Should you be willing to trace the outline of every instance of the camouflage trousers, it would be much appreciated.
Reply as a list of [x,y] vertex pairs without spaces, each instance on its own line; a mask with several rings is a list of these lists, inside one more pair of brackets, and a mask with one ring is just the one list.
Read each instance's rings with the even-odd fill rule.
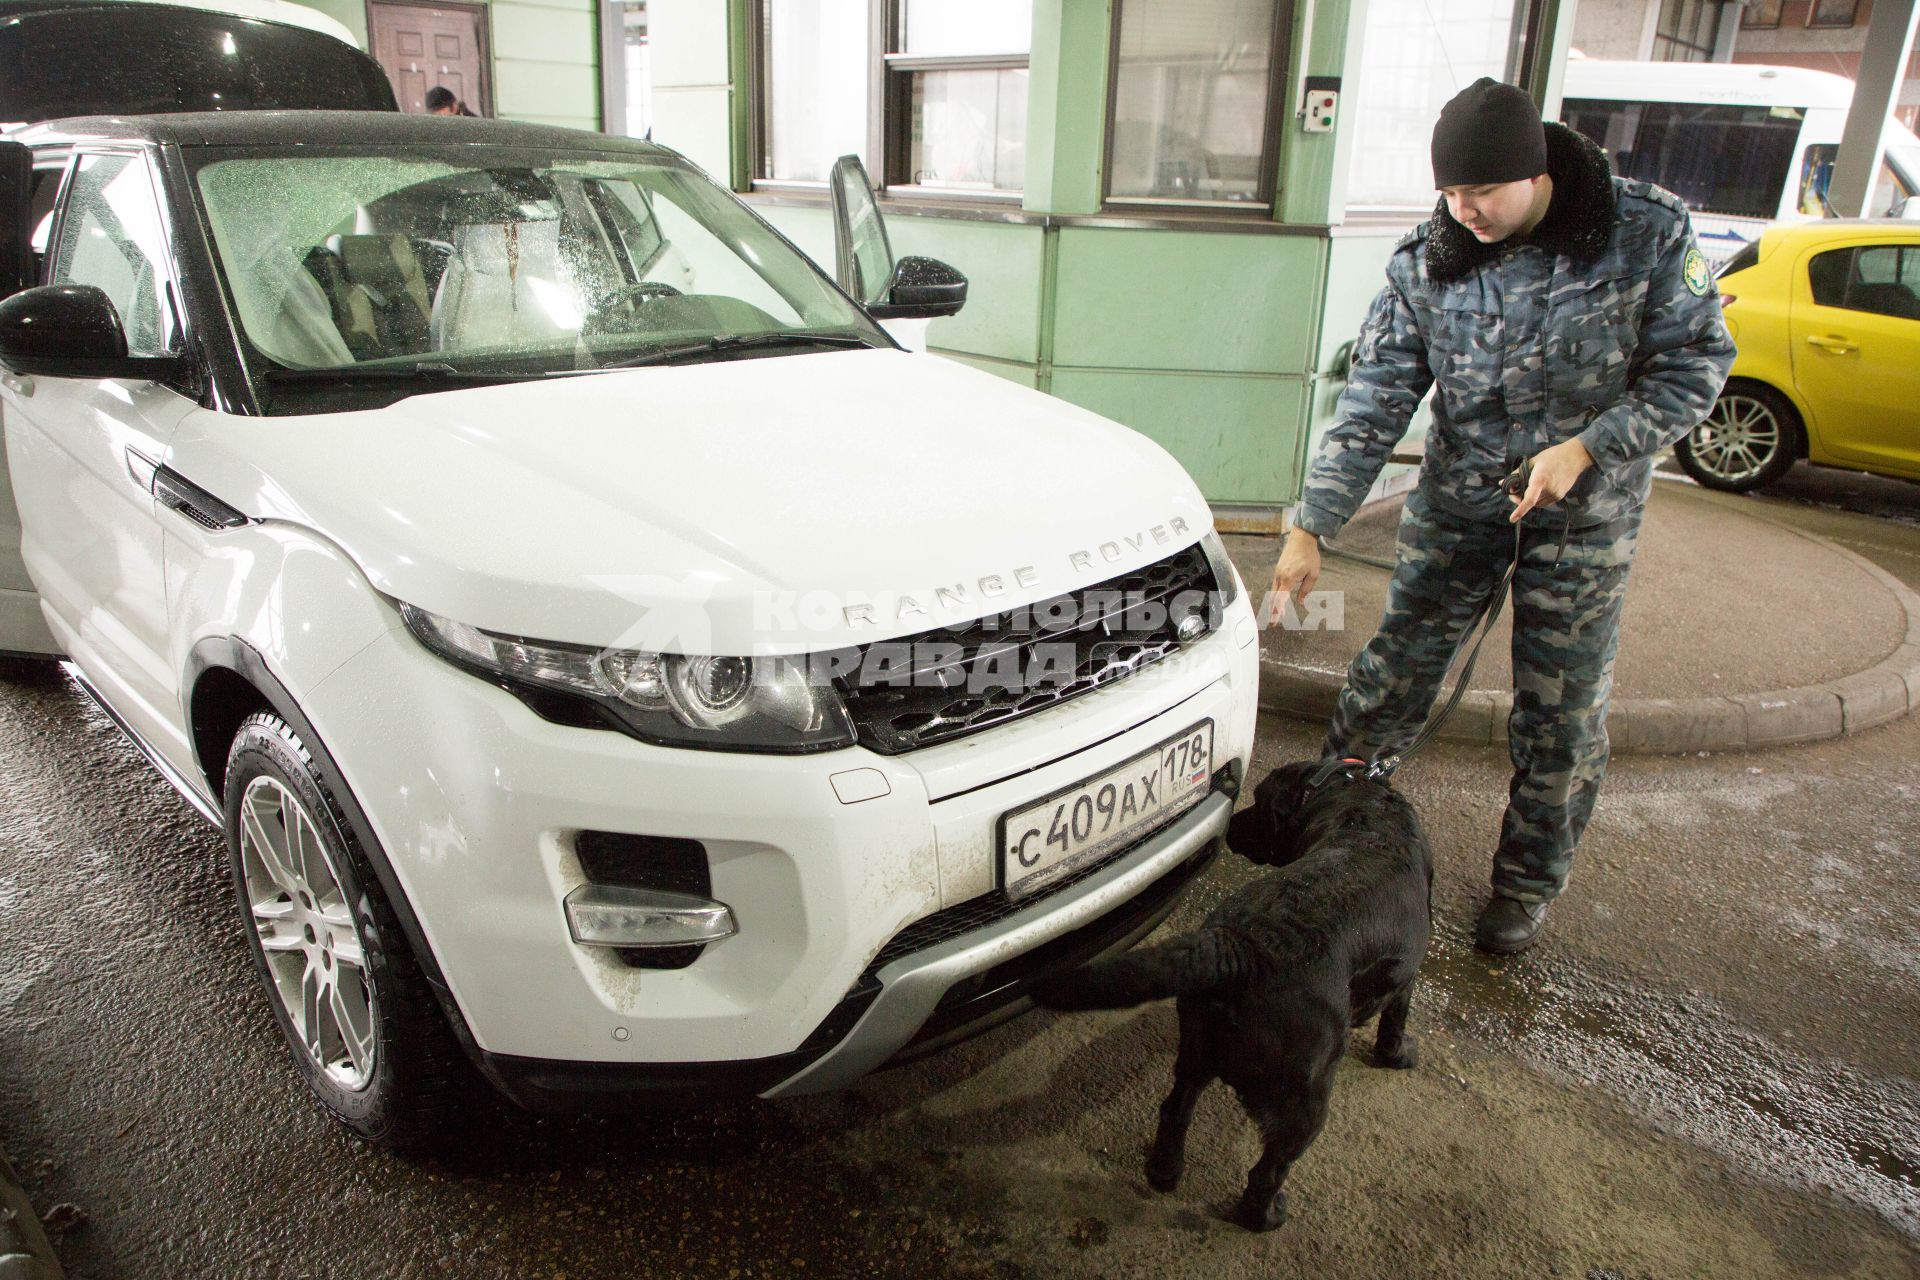
[[[1550,507],[1523,529],[1511,597],[1514,698],[1507,733],[1514,772],[1491,877],[1496,892],[1533,902],[1559,894],[1603,780],[1609,756],[1606,716],[1624,594],[1642,513],[1586,528],[1564,529]],[[1397,561],[1380,630],[1351,664],[1323,749],[1326,754],[1370,759],[1409,746],[1431,711],[1447,669],[1480,608],[1515,557],[1515,536],[1511,525],[1460,518],[1433,509],[1417,491],[1408,497],[1399,532]]]

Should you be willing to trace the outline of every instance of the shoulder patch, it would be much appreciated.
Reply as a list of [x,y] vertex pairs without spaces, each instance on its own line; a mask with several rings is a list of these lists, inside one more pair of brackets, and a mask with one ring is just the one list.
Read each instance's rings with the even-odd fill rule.
[[1655,184],[1635,179],[1617,179],[1618,185],[1624,194],[1662,206],[1675,213],[1684,215],[1687,211],[1684,202],[1673,193]]
[[1689,290],[1696,296],[1705,296],[1712,283],[1712,275],[1705,257],[1698,248],[1689,248],[1684,261],[1683,273],[1685,282]]

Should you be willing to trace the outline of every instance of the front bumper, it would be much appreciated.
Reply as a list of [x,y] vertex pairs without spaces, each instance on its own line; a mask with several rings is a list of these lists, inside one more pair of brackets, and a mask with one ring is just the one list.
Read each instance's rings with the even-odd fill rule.
[[[487,1071],[506,1092],[533,1105],[611,1105],[616,1098],[692,1090],[786,1095],[828,1088],[1024,1009],[1021,984],[1029,974],[1127,944],[1163,919],[1226,825],[1233,777],[1243,776],[1253,745],[1258,652],[1245,600],[1216,634],[1130,680],[973,737],[890,758],[857,747],[813,756],[768,757],[654,748],[617,734],[547,724],[508,694],[430,657],[398,625],[301,698],[393,866]],[[1124,761],[1204,717],[1215,722],[1215,790],[1178,818],[1098,867],[1016,909],[997,893],[997,817]],[[740,928],[683,970],[634,969],[570,939],[562,902],[586,880],[571,843],[581,829],[700,840],[709,852],[713,897],[731,908]],[[852,770],[886,785],[851,802],[836,788]],[[954,918],[965,928],[929,939],[924,925]],[[916,947],[894,945],[918,927]]]
[[1224,786],[1140,844],[1123,852],[1062,894],[1048,896],[990,925],[867,971],[799,1049],[765,1058],[729,1062],[588,1064],[484,1054],[483,1066],[499,1088],[524,1106],[541,1111],[648,1109],[671,1097],[757,1094],[774,1099],[842,1088],[878,1069],[911,1061],[1004,1021],[1032,1007],[1026,993],[1032,977],[1129,948],[1168,917],[1184,891],[1215,858],[1235,800]]

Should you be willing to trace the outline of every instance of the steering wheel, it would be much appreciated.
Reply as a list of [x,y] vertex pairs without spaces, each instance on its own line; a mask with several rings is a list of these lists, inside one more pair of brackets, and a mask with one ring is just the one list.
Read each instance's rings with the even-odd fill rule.
[[643,280],[629,285],[610,295],[595,308],[584,327],[587,331],[597,333],[619,332],[632,328],[646,306],[655,299],[683,296],[682,292],[672,285],[657,281]]

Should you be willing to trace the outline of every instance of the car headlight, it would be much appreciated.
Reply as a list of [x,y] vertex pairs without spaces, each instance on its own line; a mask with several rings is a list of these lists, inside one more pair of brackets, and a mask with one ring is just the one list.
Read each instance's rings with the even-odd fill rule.
[[1238,577],[1219,534],[1215,531],[1209,531],[1203,538],[1201,544],[1214,576],[1219,594],[1219,607],[1223,609],[1232,604],[1239,597],[1240,585]]
[[411,633],[435,655],[508,689],[548,718],[554,693],[568,700],[573,722],[582,722],[581,712],[651,743],[732,751],[809,752],[852,745],[855,737],[849,717],[831,681],[811,681],[806,658],[674,655],[538,641],[491,632],[402,603],[401,614]]

